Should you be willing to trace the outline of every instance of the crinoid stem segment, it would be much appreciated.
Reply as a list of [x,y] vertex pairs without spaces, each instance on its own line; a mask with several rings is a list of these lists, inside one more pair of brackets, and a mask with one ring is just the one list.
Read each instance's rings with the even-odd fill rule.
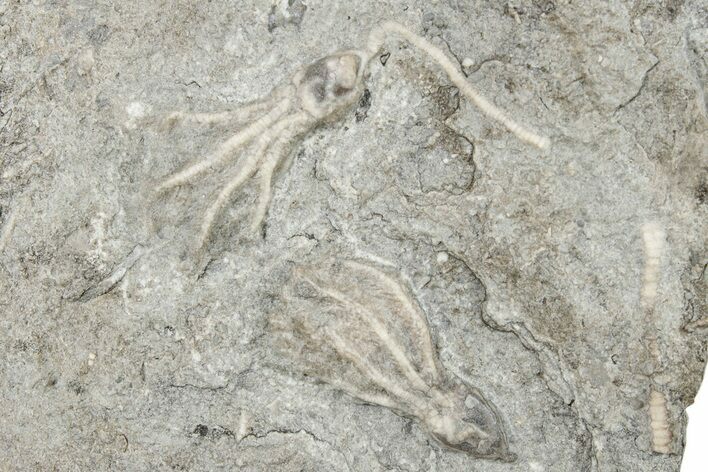
[[644,246],[645,260],[642,282],[641,300],[641,304],[644,309],[653,311],[658,287],[660,271],[661,256],[664,248],[665,232],[657,222],[648,222],[642,226],[642,234]]
[[670,445],[672,438],[671,428],[669,423],[667,406],[665,396],[660,391],[652,390],[649,399],[649,404],[650,424],[652,436],[652,448],[654,452],[665,454],[671,453]]
[[455,86],[484,113],[491,118],[501,123],[521,140],[541,149],[549,148],[550,140],[537,134],[516,122],[476,91],[454,64],[441,50],[422,37],[414,33],[396,22],[386,21],[370,33],[367,49],[372,58],[381,48],[386,37],[386,33],[393,33],[403,38],[426,54],[441,66]]
[[[649,349],[654,358],[656,365],[661,367],[661,354],[657,335],[658,329],[658,321],[655,307],[660,275],[661,258],[663,253],[666,235],[660,224],[656,222],[648,222],[641,227],[645,258],[641,292],[641,306],[643,310],[647,327],[646,339],[649,343]],[[652,450],[658,453],[667,454],[671,452],[672,434],[667,405],[666,396],[653,385],[649,397],[649,410],[650,428],[652,440]]]

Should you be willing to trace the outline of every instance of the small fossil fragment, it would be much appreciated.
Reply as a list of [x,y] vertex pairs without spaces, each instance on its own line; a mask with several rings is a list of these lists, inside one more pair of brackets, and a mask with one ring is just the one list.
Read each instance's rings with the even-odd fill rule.
[[315,377],[365,402],[386,407],[401,416],[416,419],[425,431],[443,445],[479,458],[513,461],[516,456],[510,452],[501,416],[495,406],[478,390],[443,369],[430,335],[426,315],[410,292],[401,282],[379,269],[354,261],[328,261],[321,265],[295,268],[291,283],[284,289],[288,309],[271,317],[271,329],[276,332],[276,348],[285,351],[294,368],[309,376]]
[[647,222],[642,227],[642,233],[645,255],[645,261],[642,282],[641,301],[642,307],[646,310],[653,310],[659,281],[661,257],[663,249],[665,234],[663,230],[659,224],[655,222]]
[[649,403],[650,422],[652,437],[652,447],[655,452],[666,454],[671,453],[670,444],[672,440],[672,435],[668,419],[668,414],[665,397],[662,393],[652,389],[650,394]]

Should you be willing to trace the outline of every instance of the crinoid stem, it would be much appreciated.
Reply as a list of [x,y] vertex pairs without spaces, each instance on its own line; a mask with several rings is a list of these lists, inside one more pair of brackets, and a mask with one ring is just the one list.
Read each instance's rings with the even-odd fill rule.
[[657,293],[660,271],[661,258],[666,235],[658,222],[647,222],[642,227],[642,234],[644,246],[645,260],[643,275],[642,279],[641,302],[642,307],[646,310],[653,310]]
[[385,326],[379,319],[378,315],[348,297],[343,293],[335,289],[325,288],[308,277],[301,273],[301,277],[322,293],[349,309],[359,313],[364,321],[368,323],[371,328],[379,339],[396,361],[406,378],[412,383],[414,388],[423,392],[427,391],[431,388],[422,378],[415,369],[405,354],[405,351],[398,341],[391,336]]
[[665,396],[659,391],[652,389],[649,399],[649,408],[650,422],[652,437],[652,451],[664,454],[668,454],[671,452],[670,445],[672,438],[672,434],[668,419],[668,413]]
[[[649,347],[657,365],[661,366],[661,353],[659,347],[658,338],[656,334],[658,329],[655,306],[660,276],[660,266],[666,235],[660,224],[652,221],[644,224],[641,229],[644,246],[645,261],[642,279],[641,300],[641,306],[643,310],[647,327],[647,332],[645,336],[649,343]],[[672,440],[672,434],[665,395],[653,387],[649,396],[649,414],[652,443],[652,450],[658,453],[667,454],[671,452],[670,444]]]
[[290,100],[282,100],[270,112],[223,143],[211,156],[197,163],[174,175],[157,187],[156,192],[162,192],[176,186],[181,185],[187,182],[192,178],[213,166],[222,162],[226,159],[235,151],[256,137],[263,133],[284,114],[285,114],[290,107]]
[[650,351],[654,357],[657,364],[660,364],[660,353],[657,335],[658,326],[657,322],[655,306],[660,274],[660,267],[662,254],[664,247],[665,233],[659,223],[653,221],[644,224],[641,229],[644,246],[644,266],[642,278],[642,285],[640,297],[640,303],[644,313],[647,332],[645,336],[649,344]]
[[478,93],[468,82],[464,75],[460,72],[450,59],[439,49],[426,40],[396,22],[387,21],[371,31],[366,50],[371,57],[375,56],[381,48],[388,33],[393,33],[403,38],[428,55],[441,66],[455,86],[467,97],[484,113],[491,118],[501,123],[521,140],[541,149],[549,148],[550,140],[546,137],[541,136],[526,128],[513,120],[504,112]]
[[440,376],[434,356],[434,348],[426,318],[421,309],[416,303],[412,302],[410,297],[405,293],[400,284],[386,274],[372,267],[353,261],[346,261],[344,264],[350,267],[367,273],[382,283],[394,296],[399,303],[403,306],[419,336],[423,344],[422,349],[424,366],[423,370],[429,374],[432,380],[436,382],[440,380]]

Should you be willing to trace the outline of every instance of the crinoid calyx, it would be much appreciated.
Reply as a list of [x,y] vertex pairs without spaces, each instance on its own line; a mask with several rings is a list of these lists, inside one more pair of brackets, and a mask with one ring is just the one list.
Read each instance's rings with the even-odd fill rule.
[[331,385],[364,402],[382,406],[401,416],[415,419],[425,431],[443,445],[478,458],[512,461],[516,457],[510,451],[499,411],[480,391],[443,369],[430,334],[427,317],[409,289],[397,278],[378,268],[360,262],[329,260],[315,266],[303,266],[296,268],[284,294],[287,304],[284,310],[271,317],[270,324],[277,348],[294,369]]

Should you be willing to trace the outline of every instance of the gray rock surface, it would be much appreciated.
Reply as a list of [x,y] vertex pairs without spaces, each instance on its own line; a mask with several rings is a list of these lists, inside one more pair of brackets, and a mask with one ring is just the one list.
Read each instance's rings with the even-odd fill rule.
[[[0,3],[0,470],[499,471],[678,471],[684,442],[685,408],[693,402],[706,360],[706,100],[708,12],[701,1],[332,1],[41,1]],[[440,446],[415,420],[357,400],[325,383],[300,375],[271,346],[270,315],[287,308],[282,291],[295,267],[333,256],[394,263],[426,315],[443,368],[478,388],[500,410],[516,462],[487,461]],[[221,111],[267,94],[302,66],[343,47],[364,47],[370,28],[386,19],[398,21],[451,54],[476,88],[519,120],[549,135],[553,145],[542,153],[524,144],[465,101],[434,62],[397,37],[386,40],[386,60],[371,62],[364,99],[338,120],[316,128],[295,145],[291,167],[278,174],[263,236],[248,230],[258,190],[254,180],[230,200],[203,252],[196,254],[193,245],[205,210],[230,174],[228,165],[156,199],[148,192],[155,183],[219,145],[240,127],[185,124],[167,131],[158,120],[175,110]],[[657,220],[666,232],[654,321],[639,304],[644,260],[641,225]],[[652,387],[665,394],[672,437],[669,454],[653,453],[647,403]],[[658,356],[647,342],[655,336]]]

